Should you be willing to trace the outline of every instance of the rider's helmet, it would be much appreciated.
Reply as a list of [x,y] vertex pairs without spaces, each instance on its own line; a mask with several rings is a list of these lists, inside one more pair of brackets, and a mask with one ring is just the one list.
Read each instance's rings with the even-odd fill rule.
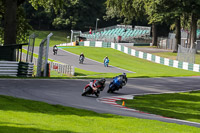
[[121,74],[126,77],[126,73]]
[[103,78],[99,81],[104,84],[106,81],[106,80],[107,79]]

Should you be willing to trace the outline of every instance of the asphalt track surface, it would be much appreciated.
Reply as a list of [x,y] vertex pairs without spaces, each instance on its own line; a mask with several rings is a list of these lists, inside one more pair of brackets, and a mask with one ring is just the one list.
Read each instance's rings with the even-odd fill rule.
[[[133,73],[133,72],[119,68],[113,66],[105,67],[104,67],[103,63],[95,61],[90,59],[86,57],[83,64],[79,64],[79,55],[78,55],[71,53],[59,48],[58,50],[58,54],[57,55],[53,55],[53,48],[51,47],[49,47],[49,58],[63,63],[68,64],[81,69],[89,71],[105,73],[124,73],[122,72],[129,73]],[[40,47],[35,47],[33,52],[38,54],[39,48]],[[103,58],[102,61],[103,62]]]
[[[59,79],[0,79],[0,94],[5,95],[27,99],[41,101],[52,104],[59,104],[61,105],[90,110],[101,113],[108,113],[120,115],[124,116],[128,116],[146,119],[150,119],[157,120],[165,122],[174,123],[193,126],[200,127],[200,123],[191,122],[161,117],[156,115],[137,112],[132,112],[127,110],[123,110],[117,107],[112,106],[108,104],[98,102],[98,99],[94,95],[90,96],[81,96],[82,91],[85,85],[89,83],[89,79],[79,79],[71,80],[65,79],[67,80]],[[162,93],[182,91],[196,90],[200,89],[200,77],[172,77],[168,78],[142,78],[128,79],[128,83],[124,88],[113,94],[106,93],[108,86],[109,82],[110,84],[111,79],[107,79],[106,83],[106,87],[103,92],[100,93],[100,98],[106,97],[126,95],[140,95],[152,93]]]

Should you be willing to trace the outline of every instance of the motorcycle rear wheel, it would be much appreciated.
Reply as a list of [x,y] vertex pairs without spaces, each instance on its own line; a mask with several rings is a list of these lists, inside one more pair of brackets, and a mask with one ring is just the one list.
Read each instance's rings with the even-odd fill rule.
[[82,93],[82,96],[86,96],[86,93],[87,95],[90,90],[90,87],[88,87],[84,90],[86,91]]

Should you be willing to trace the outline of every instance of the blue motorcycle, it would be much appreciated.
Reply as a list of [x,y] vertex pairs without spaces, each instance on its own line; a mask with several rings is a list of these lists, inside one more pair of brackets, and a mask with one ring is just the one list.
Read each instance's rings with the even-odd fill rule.
[[104,66],[107,67],[108,67],[109,59],[106,59],[104,62]]
[[113,92],[118,90],[122,88],[122,86],[126,85],[123,83],[123,77],[117,76],[118,77],[114,77],[112,82],[110,82],[108,91],[106,92],[109,93],[111,92],[112,94]]

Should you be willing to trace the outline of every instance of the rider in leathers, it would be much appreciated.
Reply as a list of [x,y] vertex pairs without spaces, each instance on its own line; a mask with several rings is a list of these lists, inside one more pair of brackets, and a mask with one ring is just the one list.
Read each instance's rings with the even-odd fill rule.
[[122,81],[122,85],[119,87],[122,88],[122,86],[125,86],[127,82],[128,78],[127,80],[126,73],[122,73],[124,74],[117,76],[118,78],[119,76]]
[[[94,94],[98,97],[99,96],[99,89],[100,89],[100,91],[103,91],[104,87],[105,87],[105,82],[106,82],[106,79],[103,78],[101,80],[93,80],[91,81],[93,83],[93,85],[91,85],[93,87],[92,89],[94,90]],[[98,89],[98,88],[100,88]]]

